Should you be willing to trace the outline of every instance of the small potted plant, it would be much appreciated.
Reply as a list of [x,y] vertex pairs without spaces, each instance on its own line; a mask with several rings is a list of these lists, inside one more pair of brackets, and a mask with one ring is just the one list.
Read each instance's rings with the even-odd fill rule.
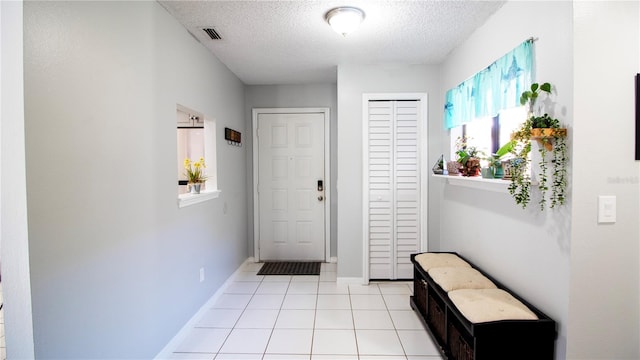
[[480,164],[480,156],[483,154],[474,146],[468,145],[468,138],[464,137],[459,137],[456,142],[456,148],[457,162],[461,164],[461,168],[460,171],[463,176],[479,176],[481,167]]
[[544,146],[547,151],[551,151],[553,147],[552,139],[562,138],[566,137],[566,129],[560,127],[559,119],[551,118],[546,112],[543,116],[534,116],[531,118],[532,122],[531,129],[531,139],[537,140],[540,145]]
[[435,164],[432,169],[433,173],[437,175],[441,175],[445,174],[445,166],[444,155],[441,155]]
[[504,160],[502,159],[505,155],[510,154],[516,145],[515,141],[511,140],[505,144],[495,153],[485,158],[486,161],[488,162],[489,172],[492,178],[502,179],[504,175],[503,162]]
[[188,180],[189,192],[193,194],[199,194],[201,189],[201,184],[206,181],[207,177],[205,176],[203,171],[206,167],[203,156],[198,161],[192,162],[188,157],[184,161],[184,166],[186,171],[186,175]]

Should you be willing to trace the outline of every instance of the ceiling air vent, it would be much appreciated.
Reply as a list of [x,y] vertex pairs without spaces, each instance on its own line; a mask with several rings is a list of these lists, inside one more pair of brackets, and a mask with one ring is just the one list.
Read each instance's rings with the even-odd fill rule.
[[214,28],[203,28],[203,31],[213,40],[221,40],[222,38]]

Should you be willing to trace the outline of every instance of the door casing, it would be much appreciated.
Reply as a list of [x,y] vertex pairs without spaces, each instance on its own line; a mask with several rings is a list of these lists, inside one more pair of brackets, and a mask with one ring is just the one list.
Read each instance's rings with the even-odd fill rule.
[[325,212],[324,216],[325,228],[324,240],[325,250],[325,261],[329,261],[330,257],[331,202],[331,198],[330,147],[330,108],[254,108],[252,111],[252,129],[253,137],[252,141],[253,149],[253,202],[254,214],[253,218],[254,248],[254,262],[260,262],[260,234],[258,186],[259,176],[258,169],[259,165],[258,130],[258,122],[259,114],[277,114],[324,113],[324,190]]

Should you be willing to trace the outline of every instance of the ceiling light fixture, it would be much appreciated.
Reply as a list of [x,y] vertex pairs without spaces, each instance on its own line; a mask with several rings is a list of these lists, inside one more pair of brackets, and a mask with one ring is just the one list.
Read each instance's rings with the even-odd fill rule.
[[330,26],[338,33],[344,36],[356,30],[364,19],[365,15],[364,11],[355,7],[338,7],[328,11],[325,16],[325,19]]

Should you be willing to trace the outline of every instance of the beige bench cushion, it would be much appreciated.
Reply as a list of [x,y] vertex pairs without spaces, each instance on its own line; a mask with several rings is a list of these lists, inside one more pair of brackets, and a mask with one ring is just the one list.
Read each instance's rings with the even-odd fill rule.
[[485,289],[496,288],[495,284],[477,270],[469,267],[437,267],[429,270],[428,273],[435,282],[442,287],[442,289],[448,292],[453,290],[462,289]]
[[467,262],[463,260],[455,254],[445,253],[421,253],[423,254],[415,255],[415,259],[425,271],[429,271],[431,268],[442,267],[472,267]]
[[532,311],[521,302],[505,291],[501,289],[462,289],[452,291],[448,293],[449,298],[461,313],[472,323],[479,323],[503,320],[537,320],[538,318]]

